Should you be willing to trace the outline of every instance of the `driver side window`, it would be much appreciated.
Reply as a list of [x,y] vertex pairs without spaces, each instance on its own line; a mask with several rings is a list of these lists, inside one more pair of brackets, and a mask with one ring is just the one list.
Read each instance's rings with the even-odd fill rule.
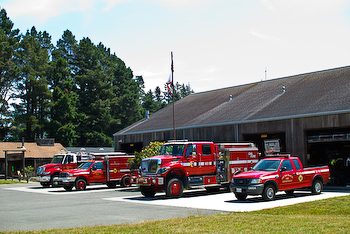
[[194,145],[190,144],[188,145],[187,145],[186,149],[185,158],[188,158],[192,156],[193,152],[197,153],[196,152],[196,147]]
[[290,160],[284,160],[282,164],[281,168],[285,167],[288,169],[285,171],[293,171],[293,168],[291,163]]
[[94,166],[96,166],[96,169],[99,170],[103,170],[103,163],[101,162],[96,162]]

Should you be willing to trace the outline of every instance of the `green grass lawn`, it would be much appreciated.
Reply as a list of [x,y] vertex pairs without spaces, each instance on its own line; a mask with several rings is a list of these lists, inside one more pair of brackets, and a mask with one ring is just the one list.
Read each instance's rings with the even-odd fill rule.
[[13,184],[22,183],[26,183],[26,180],[21,180],[21,182],[17,179],[12,180],[8,180],[0,179],[0,184]]
[[79,228],[40,230],[32,232],[12,232],[15,233],[143,233],[147,234],[152,233],[350,233],[350,195],[343,197],[339,197],[299,204],[283,207],[252,212],[245,212],[241,213],[237,212],[205,216],[190,216],[186,218],[177,218],[166,220],[145,222],[141,223],[107,226],[99,226]]

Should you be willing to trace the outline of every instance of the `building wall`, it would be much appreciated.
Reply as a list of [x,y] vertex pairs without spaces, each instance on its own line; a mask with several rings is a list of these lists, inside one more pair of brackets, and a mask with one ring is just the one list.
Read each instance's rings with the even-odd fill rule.
[[[276,133],[285,135],[285,151],[290,153],[293,155],[298,155],[304,164],[307,165],[307,131],[327,129],[328,130],[346,128],[350,128],[350,113],[343,114],[333,114],[318,116],[271,121],[247,123],[232,125],[223,125],[212,127],[190,128],[176,130],[176,139],[201,140],[208,140],[218,142],[239,142],[245,139],[245,135],[250,134],[254,135],[274,134]],[[120,150],[124,144],[142,142],[142,147],[146,146],[153,141],[166,141],[173,138],[173,131],[166,131],[162,132],[158,132],[119,136],[115,136],[116,150]]]

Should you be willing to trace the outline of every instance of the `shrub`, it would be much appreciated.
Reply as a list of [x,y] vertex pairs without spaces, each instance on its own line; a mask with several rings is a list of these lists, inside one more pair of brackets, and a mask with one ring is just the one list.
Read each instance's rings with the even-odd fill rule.
[[136,169],[140,166],[142,159],[154,156],[159,155],[159,153],[160,147],[165,143],[157,142],[151,142],[151,143],[139,152],[136,152],[135,150],[135,158],[131,159],[129,159],[130,168],[132,169]]

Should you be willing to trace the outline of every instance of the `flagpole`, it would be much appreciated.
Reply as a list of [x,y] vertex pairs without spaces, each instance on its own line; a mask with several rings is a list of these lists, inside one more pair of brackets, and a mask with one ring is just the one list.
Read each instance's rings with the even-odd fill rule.
[[173,77],[174,72],[173,59],[173,52],[171,52],[171,64],[172,80],[172,86],[173,90],[172,94],[173,104],[173,136],[174,140],[176,140],[176,136],[175,121],[175,104],[174,106],[175,100],[174,96],[175,92],[174,81],[174,75]]

